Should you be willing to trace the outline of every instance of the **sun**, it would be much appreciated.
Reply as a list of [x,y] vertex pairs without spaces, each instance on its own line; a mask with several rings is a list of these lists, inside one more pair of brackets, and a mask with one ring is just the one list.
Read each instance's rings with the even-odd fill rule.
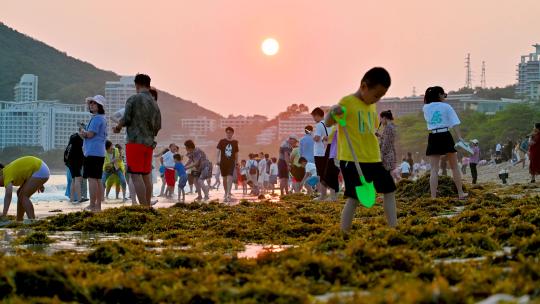
[[262,43],[261,48],[263,53],[268,56],[273,56],[277,54],[279,50],[279,43],[276,39],[272,38],[266,38]]

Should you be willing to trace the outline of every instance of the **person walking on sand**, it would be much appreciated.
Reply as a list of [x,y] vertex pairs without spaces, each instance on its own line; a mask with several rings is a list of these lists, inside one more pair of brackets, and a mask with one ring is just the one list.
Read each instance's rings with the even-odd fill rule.
[[13,186],[19,187],[17,194],[17,213],[16,217],[17,221],[22,221],[25,212],[29,219],[35,219],[34,209],[30,197],[36,192],[44,192],[44,185],[48,180],[50,176],[50,172],[48,167],[45,162],[38,158],[30,156],[26,156],[15,160],[5,166],[0,163],[0,187],[5,187],[5,192],[3,212],[4,217],[8,214],[9,209],[12,198]]
[[536,123],[531,137],[529,143],[529,172],[531,175],[531,183],[536,183],[536,178],[535,180],[536,175],[540,175],[540,123]]
[[239,149],[237,140],[233,139],[234,134],[234,130],[232,127],[228,127],[225,129],[226,137],[220,140],[217,146],[217,154],[216,163],[219,167],[221,175],[223,179],[223,187],[225,192],[224,197],[224,202],[230,202],[232,199],[232,188],[234,172],[236,168],[238,161],[238,155]]
[[396,127],[393,121],[394,120],[392,112],[389,110],[380,113],[380,118],[381,124],[384,128],[382,132],[379,136],[379,140],[381,153],[381,157],[384,168],[391,173],[396,169],[397,160],[395,147],[396,131]]
[[79,134],[84,139],[83,144],[84,161],[83,168],[84,172],[82,177],[88,179],[90,198],[90,204],[86,209],[90,211],[97,212],[101,211],[101,204],[104,194],[104,187],[101,181],[103,173],[103,167],[106,153],[105,144],[107,136],[107,122],[104,109],[105,103],[105,98],[100,95],[93,96],[86,99],[89,110],[92,114],[92,117],[85,129],[81,129]]
[[429,157],[431,165],[430,186],[431,198],[437,197],[438,180],[439,164],[442,156],[446,154],[449,165],[452,171],[452,176],[458,191],[458,195],[460,199],[466,199],[468,194],[463,192],[460,170],[458,166],[457,152],[454,147],[455,143],[450,132],[450,128],[454,130],[460,141],[463,141],[459,127],[460,121],[454,109],[448,104],[444,102],[447,95],[442,87],[436,86],[427,89],[425,93],[423,111],[429,133],[426,154]]
[[118,134],[124,126],[127,128],[126,160],[129,174],[134,186],[139,203],[144,206],[150,206],[152,197],[153,185],[151,178],[153,149],[156,145],[155,138],[161,128],[161,114],[157,103],[149,91],[151,80],[149,76],[144,74],[137,74],[134,81],[137,93],[129,98],[126,102],[125,111],[123,117],[113,131]]
[[[323,201],[327,200],[327,184],[324,178],[329,158],[329,151],[327,151],[328,139],[332,129],[327,126],[324,121],[324,111],[318,107],[311,112],[315,125],[313,137],[314,142],[314,160],[317,170],[317,175],[322,178],[316,186],[320,196],[314,199],[316,201]],[[330,188],[330,200],[332,201],[336,199],[336,195],[333,188]]]
[[290,160],[290,156],[293,149],[296,145],[298,141],[297,137],[294,135],[290,135],[287,140],[286,140],[280,145],[279,152],[278,169],[278,173],[280,189],[280,193],[282,196],[289,193],[289,182]]
[[469,163],[472,179],[472,184],[476,184],[478,175],[477,170],[477,166],[480,161],[480,153],[479,142],[477,139],[473,139],[472,141],[471,139],[473,154],[469,159]]
[[[392,177],[382,164],[378,140],[375,134],[378,126],[378,117],[375,104],[385,95],[391,83],[390,75],[384,68],[376,67],[366,72],[361,81],[360,87],[356,93],[342,98],[338,105],[332,107],[325,119],[327,126],[333,126],[336,122],[333,117],[337,116],[344,117],[347,126],[347,133],[351,139],[352,150],[349,145],[344,128],[338,124],[338,157],[345,186],[344,196],[348,198],[341,214],[341,230],[348,234],[351,228],[356,208],[359,204],[355,188],[361,185],[359,174],[356,166],[354,153],[367,182],[373,182],[376,191],[383,194],[383,206],[386,219],[389,227],[397,227],[397,218],[395,192],[396,186]],[[343,116],[343,107],[347,114]]]

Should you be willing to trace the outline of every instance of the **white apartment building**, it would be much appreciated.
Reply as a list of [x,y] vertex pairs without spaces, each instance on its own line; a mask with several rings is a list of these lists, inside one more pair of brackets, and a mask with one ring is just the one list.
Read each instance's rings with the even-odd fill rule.
[[[114,113],[120,109],[125,107],[126,100],[132,95],[136,94],[136,90],[134,82],[134,76],[122,76],[119,81],[107,81],[105,84],[105,94],[106,102],[105,111],[107,116],[110,117]],[[126,132],[124,127],[120,134],[115,134],[110,131],[109,138],[113,143],[125,143]],[[116,124],[109,119],[108,122],[109,126],[113,126]]]
[[15,101],[18,102],[33,101],[38,100],[38,76],[31,74],[25,74],[21,76],[19,83],[16,84],[14,88]]
[[231,127],[236,130],[255,123],[264,123],[268,121],[268,118],[264,116],[259,115],[249,116],[245,116],[241,115],[237,116],[230,115],[226,118],[224,118],[220,119],[220,128],[223,129],[228,128],[226,127]]
[[30,101],[24,102],[0,101],[0,148],[11,146],[36,146],[41,147],[46,151],[54,149],[62,149],[67,145],[70,135],[78,131],[79,125],[81,122],[86,124],[90,118],[90,113],[87,112],[84,104],[79,105],[67,104],[63,104],[56,101]]
[[217,121],[214,119],[210,119],[205,116],[201,116],[196,118],[186,118],[180,119],[180,124],[182,129],[186,130],[192,135],[207,135],[207,134],[215,131],[217,127]]
[[521,56],[521,61],[517,67],[517,73],[518,83],[516,87],[516,94],[523,97],[534,100],[540,98],[540,44],[536,44],[532,46],[535,47],[535,52],[527,55]]
[[270,127],[262,130],[256,137],[256,145],[269,145],[273,143],[273,142],[277,140],[277,130],[278,130],[277,126],[272,126]]
[[305,134],[304,130],[307,125],[314,125],[314,121],[310,113],[305,113],[299,114],[291,116],[286,119],[278,119],[278,138],[283,139],[290,135],[296,135],[300,137]]

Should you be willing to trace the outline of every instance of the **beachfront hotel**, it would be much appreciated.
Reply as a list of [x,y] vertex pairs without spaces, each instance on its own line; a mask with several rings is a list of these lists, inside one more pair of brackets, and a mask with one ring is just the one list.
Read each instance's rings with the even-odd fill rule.
[[530,100],[536,100],[540,98],[540,44],[536,44],[532,46],[535,47],[535,52],[530,54],[521,56],[521,60],[517,67],[517,77],[518,83],[516,87],[516,95],[525,97]]
[[70,135],[78,131],[79,123],[88,123],[91,114],[87,112],[84,104],[77,105],[69,104],[63,104],[57,101],[36,100],[38,101],[15,102],[17,101],[0,101],[0,148],[15,146],[29,146],[40,147],[45,151],[56,149],[64,149],[68,142]]
[[37,98],[38,77],[30,74],[26,74],[21,77],[21,81],[14,87],[15,97],[15,101],[0,101],[0,148],[15,146],[28,146],[39,147],[46,151],[54,149],[62,149],[67,145],[70,135],[78,131],[79,123],[87,123],[90,118],[90,113],[88,113],[85,104],[64,104],[57,101],[46,100],[28,99]]
[[[136,93],[136,89],[134,83],[134,76],[122,76],[119,81],[107,81],[105,84],[105,95],[106,101],[105,110],[107,117],[110,117],[117,111],[125,107],[127,99]],[[114,144],[118,143],[123,144],[125,141],[126,132],[124,127],[120,133],[116,134],[109,132],[109,138]],[[109,119],[107,124],[110,126],[114,126],[117,124]]]

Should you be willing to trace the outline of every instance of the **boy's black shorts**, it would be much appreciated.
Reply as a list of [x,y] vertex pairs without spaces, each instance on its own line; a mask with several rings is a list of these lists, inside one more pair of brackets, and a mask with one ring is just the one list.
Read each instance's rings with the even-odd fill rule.
[[[390,193],[396,191],[396,186],[390,172],[385,169],[381,161],[377,163],[360,163],[360,166],[367,182],[373,182],[376,190],[379,193]],[[344,196],[347,197],[357,199],[355,187],[361,185],[359,176],[353,161],[340,161],[340,166],[345,185],[345,189]]]

